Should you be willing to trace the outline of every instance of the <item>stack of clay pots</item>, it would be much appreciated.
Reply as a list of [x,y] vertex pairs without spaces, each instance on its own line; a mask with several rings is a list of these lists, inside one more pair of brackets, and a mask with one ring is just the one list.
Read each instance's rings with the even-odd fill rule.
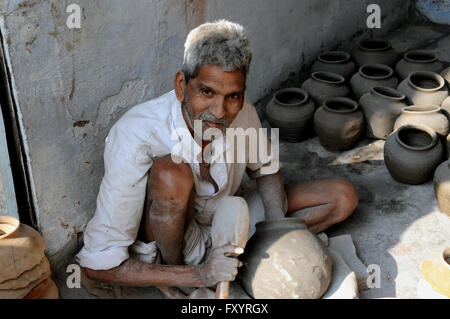
[[58,291],[57,287],[51,278],[52,275],[49,262],[44,253],[45,245],[43,240],[39,233],[29,226],[22,224],[15,218],[8,216],[0,216],[0,299],[58,299]]
[[400,56],[386,39],[364,39],[349,53],[341,51],[328,51],[320,54],[316,62],[312,65],[310,78],[303,82],[300,88],[289,88],[276,93],[266,109],[267,118],[272,127],[280,127],[280,138],[292,142],[298,142],[310,136],[309,132],[316,133],[322,146],[331,151],[341,151],[350,149],[355,146],[365,130],[365,135],[371,138],[386,140],[384,151],[385,162],[389,172],[396,181],[411,184],[421,184],[429,180],[435,171],[435,188],[441,210],[450,216],[450,204],[446,198],[450,198],[450,167],[448,162],[442,163],[450,154],[450,95],[450,68],[440,61],[433,51],[425,50],[410,50]]

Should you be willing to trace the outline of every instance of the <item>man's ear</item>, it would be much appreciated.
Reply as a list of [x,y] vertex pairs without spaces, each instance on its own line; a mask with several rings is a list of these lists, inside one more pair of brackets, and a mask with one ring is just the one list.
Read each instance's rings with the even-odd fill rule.
[[185,92],[186,88],[186,84],[184,74],[181,70],[176,73],[174,81],[174,87],[176,96],[179,101],[182,102],[184,101]]

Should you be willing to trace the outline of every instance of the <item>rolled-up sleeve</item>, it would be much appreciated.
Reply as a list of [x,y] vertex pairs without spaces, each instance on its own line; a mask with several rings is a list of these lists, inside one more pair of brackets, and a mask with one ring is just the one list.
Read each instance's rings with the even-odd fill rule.
[[[146,144],[130,143],[126,140],[118,142],[119,136],[112,134],[106,144],[104,156],[105,173],[101,183],[97,199],[97,206],[94,216],[88,223],[84,233],[84,247],[75,257],[81,266],[97,270],[106,270],[118,266],[129,257],[128,247],[132,245],[136,240],[145,201],[148,172],[153,163],[150,146]],[[133,145],[128,150],[126,145]]]

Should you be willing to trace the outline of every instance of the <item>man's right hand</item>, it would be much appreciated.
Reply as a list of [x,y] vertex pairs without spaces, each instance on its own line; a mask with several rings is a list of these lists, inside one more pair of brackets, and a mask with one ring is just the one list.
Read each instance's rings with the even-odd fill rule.
[[238,272],[238,267],[242,266],[242,263],[235,257],[229,257],[225,255],[237,256],[243,253],[244,249],[233,245],[224,245],[224,246],[213,248],[207,260],[202,264],[198,266],[198,271],[202,284],[206,287],[210,287],[221,281],[234,281],[235,278]]

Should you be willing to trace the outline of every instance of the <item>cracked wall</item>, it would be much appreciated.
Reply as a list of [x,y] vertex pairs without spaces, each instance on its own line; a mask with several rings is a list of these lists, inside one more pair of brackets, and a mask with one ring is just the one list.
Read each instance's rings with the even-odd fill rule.
[[[316,58],[319,51],[339,47],[348,49],[357,39],[368,35],[366,6],[370,3],[379,3],[382,10],[383,27],[374,34],[382,36],[406,19],[410,1],[312,0],[249,0],[245,1],[231,0],[70,0],[0,0],[0,13],[3,20],[3,35],[9,53],[16,97],[22,116],[23,131],[26,135],[40,229],[47,244],[46,252],[55,267],[76,253],[79,235],[95,211],[96,197],[103,173],[103,158],[104,140],[110,127],[132,106],[160,95],[172,89],[174,76],[181,63],[185,37],[190,29],[203,22],[221,18],[225,18],[242,23],[249,31],[254,58],[248,81],[248,96],[253,103],[276,88],[292,74],[298,73]],[[82,9],[81,29],[68,29],[66,7],[72,3],[79,4]]]

